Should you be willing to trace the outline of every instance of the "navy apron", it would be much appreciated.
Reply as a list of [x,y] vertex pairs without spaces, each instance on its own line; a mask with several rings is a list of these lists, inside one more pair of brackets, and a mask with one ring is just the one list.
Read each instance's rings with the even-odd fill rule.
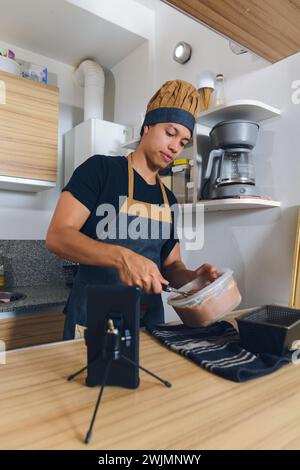
[[[170,233],[172,217],[167,195],[163,184],[157,174],[161,190],[164,204],[161,206],[134,200],[134,175],[131,158],[132,153],[128,157],[128,197],[125,197],[118,214],[114,220],[116,229],[114,234],[115,238],[104,238],[102,242],[123,246],[151,260],[161,269],[161,249],[166,240],[166,234]],[[66,315],[64,330],[64,340],[74,339],[76,324],[86,326],[87,309],[86,286],[98,284],[104,285],[123,284],[119,276],[117,269],[108,267],[85,265],[80,265],[74,280],[71,292],[66,305],[63,311]],[[143,292],[141,299],[141,326],[150,323],[164,323],[164,312],[161,294],[147,294]],[[134,237],[130,237],[130,224],[143,226],[143,237],[136,237],[136,230]],[[126,230],[126,237],[124,237],[124,226]],[[103,238],[100,233],[99,240]],[[145,237],[145,226],[147,232]]]

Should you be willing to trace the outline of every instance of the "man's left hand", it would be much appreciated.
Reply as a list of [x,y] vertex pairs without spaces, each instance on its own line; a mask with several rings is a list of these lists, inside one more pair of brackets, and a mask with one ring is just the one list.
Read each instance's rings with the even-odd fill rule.
[[217,279],[221,274],[219,270],[214,266],[208,263],[205,263],[198,268],[194,271],[195,275],[195,278],[203,278],[205,285],[207,285]]

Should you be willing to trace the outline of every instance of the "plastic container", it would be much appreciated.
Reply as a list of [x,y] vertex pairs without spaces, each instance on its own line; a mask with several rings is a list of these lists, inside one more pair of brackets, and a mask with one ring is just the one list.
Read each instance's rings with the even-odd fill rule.
[[3,71],[11,73],[16,75],[20,75],[21,74],[20,65],[14,60],[10,58],[3,56],[0,55],[0,71]]
[[21,73],[22,77],[33,80],[39,81],[39,82],[47,84],[48,82],[48,71],[47,67],[41,66],[36,64],[24,62],[22,62],[21,65]]
[[191,282],[181,287],[180,290],[186,292],[197,290],[186,298],[177,294],[171,294],[168,298],[168,302],[174,309],[185,325],[191,327],[208,326],[231,312],[234,308],[238,306],[241,301],[241,296],[233,276],[233,271],[229,269],[222,269],[220,277],[206,286],[207,282],[203,278],[199,277]]
[[254,353],[267,353],[281,355],[288,351],[296,349],[300,349],[300,310],[277,305],[266,305],[257,308],[236,318],[238,326],[241,342],[244,348]]
[[176,198],[178,203],[186,203],[188,197],[187,184],[190,180],[190,168],[191,168],[189,164],[185,164],[181,165],[172,165],[172,190]]

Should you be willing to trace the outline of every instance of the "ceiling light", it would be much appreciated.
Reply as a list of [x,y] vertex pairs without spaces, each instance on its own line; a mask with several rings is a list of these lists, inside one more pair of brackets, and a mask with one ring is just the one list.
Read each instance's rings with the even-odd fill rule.
[[190,45],[188,43],[181,41],[175,46],[173,54],[173,59],[178,62],[182,64],[186,63],[191,57],[192,49]]
[[239,44],[231,40],[229,40],[229,46],[232,52],[236,54],[236,55],[240,55],[249,52],[248,49],[247,49]]

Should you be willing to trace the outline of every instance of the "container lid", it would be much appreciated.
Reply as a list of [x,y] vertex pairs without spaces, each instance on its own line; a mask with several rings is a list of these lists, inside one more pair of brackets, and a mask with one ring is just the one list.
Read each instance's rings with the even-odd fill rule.
[[259,125],[257,122],[245,119],[234,119],[230,120],[222,121],[216,124],[211,130],[209,134],[210,135],[212,134],[214,130],[225,125],[227,126],[231,124],[235,125],[236,124],[246,124],[255,125],[259,130]]
[[223,268],[221,270],[221,275],[216,280],[212,282],[207,286],[201,289],[201,284],[203,287],[203,282],[199,277],[189,283],[181,287],[180,290],[183,292],[188,292],[196,289],[200,289],[193,294],[186,297],[180,298],[177,300],[175,299],[181,296],[177,293],[173,293],[168,297],[167,302],[169,304],[176,307],[187,307],[202,303],[204,299],[208,296],[218,296],[223,290],[227,288],[229,282],[232,278],[233,271],[231,269]]
[[177,166],[173,166],[172,169],[172,173],[175,173],[186,170],[190,167],[187,165],[175,165]]
[[173,162],[173,166],[180,165],[190,164],[189,163],[190,160],[187,158],[181,158],[179,159],[175,159]]
[[21,73],[20,65],[13,59],[0,55],[0,71],[4,71],[10,73],[12,73],[16,75],[20,75]]

